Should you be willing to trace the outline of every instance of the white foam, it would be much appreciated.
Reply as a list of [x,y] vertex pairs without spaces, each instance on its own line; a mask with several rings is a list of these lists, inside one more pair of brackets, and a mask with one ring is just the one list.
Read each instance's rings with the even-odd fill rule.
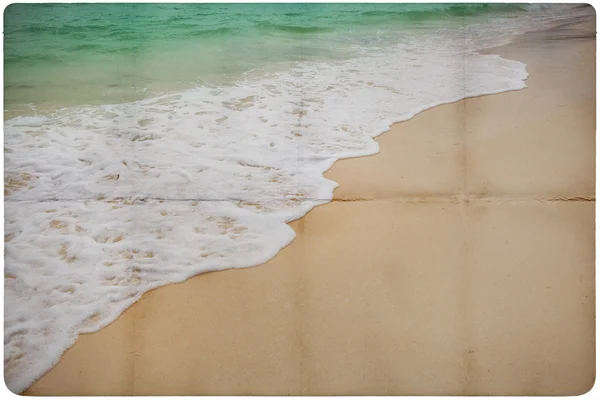
[[526,64],[472,51],[474,47],[459,30],[415,39],[347,61],[326,63],[301,63],[285,71],[217,88],[202,88],[126,104],[65,109],[49,117],[20,117],[5,122],[5,170],[11,192],[6,198],[5,319],[5,379],[10,391],[21,392],[51,367],[82,332],[93,332],[108,324],[150,289],[183,280],[205,271],[254,266],[265,262],[294,239],[294,231],[285,223],[301,217],[313,207],[329,202],[337,184],[321,176],[339,158],[376,154],[379,146],[372,139],[388,129],[390,124],[408,119],[427,108],[469,97],[525,88]]

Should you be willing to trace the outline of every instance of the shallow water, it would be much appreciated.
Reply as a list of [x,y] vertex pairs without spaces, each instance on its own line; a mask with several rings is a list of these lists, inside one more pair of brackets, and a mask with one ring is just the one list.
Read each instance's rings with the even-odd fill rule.
[[5,14],[5,107],[13,116],[28,110],[87,104],[103,104],[130,101],[154,96],[160,93],[219,83],[230,83],[257,69],[261,72],[284,67],[291,61],[321,61],[352,58],[374,48],[394,45],[401,39],[438,26],[455,26],[509,13],[517,15],[526,8],[522,5],[348,4],[88,4],[74,6],[67,4],[18,4],[7,7]]

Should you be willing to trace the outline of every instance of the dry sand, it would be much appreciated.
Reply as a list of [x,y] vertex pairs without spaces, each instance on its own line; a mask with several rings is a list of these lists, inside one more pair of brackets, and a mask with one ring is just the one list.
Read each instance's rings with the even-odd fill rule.
[[594,270],[595,164],[595,49],[594,21],[575,31],[573,26],[523,36],[517,43],[490,51],[527,63],[530,76],[525,90],[466,100],[428,110],[380,137],[381,152],[376,156],[340,161],[326,175],[341,184],[333,201],[291,224],[298,234],[295,242],[266,264],[256,268],[211,273],[150,292],[111,325],[97,333],[81,336],[60,363],[27,391],[28,395],[120,394],[124,395],[311,394],[430,394],[574,395],[589,391],[595,379]]

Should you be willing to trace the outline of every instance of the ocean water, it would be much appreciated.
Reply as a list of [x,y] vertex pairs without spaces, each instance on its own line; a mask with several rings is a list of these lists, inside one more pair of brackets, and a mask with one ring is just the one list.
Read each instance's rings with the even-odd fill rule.
[[150,289],[185,280],[202,272],[260,265],[294,240],[294,232],[286,223],[302,216],[312,208],[330,201],[337,184],[322,177],[337,159],[377,154],[378,144],[372,139],[396,123],[434,106],[468,97],[526,88],[526,64],[476,51],[509,42],[518,34],[589,14],[590,9],[566,5],[334,4],[16,4],[5,9],[4,43],[5,53],[5,379],[10,390],[20,392],[52,367],[80,333],[95,331],[108,324]]
[[485,22],[491,18],[517,14],[530,7],[525,5],[497,4],[491,5],[379,4],[105,4],[14,4],[5,10],[5,110],[10,112],[9,116],[20,115],[27,111],[54,110],[61,107],[85,104],[109,104],[153,97],[166,91],[175,91],[215,84],[226,84],[243,78],[249,74],[284,69],[294,62],[345,60],[359,56],[364,52],[406,41],[409,34],[439,27],[449,27],[463,23]]

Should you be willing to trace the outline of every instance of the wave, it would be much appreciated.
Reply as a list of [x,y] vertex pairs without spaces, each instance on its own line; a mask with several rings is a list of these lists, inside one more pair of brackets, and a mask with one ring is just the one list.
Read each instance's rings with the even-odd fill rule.
[[130,46],[125,46],[108,48],[104,48],[99,51],[100,53],[109,54],[135,54],[140,52],[144,49],[144,45],[128,45]]
[[277,31],[289,33],[308,34],[326,32],[331,31],[334,29],[329,27],[313,26],[287,25],[271,23],[262,23],[258,25],[258,28],[267,31]]
[[184,35],[187,36],[200,37],[207,36],[214,36],[231,35],[240,31],[238,30],[240,29],[224,27],[219,28],[209,29],[204,29],[193,31],[188,32]]
[[65,64],[66,60],[62,57],[55,54],[48,53],[44,54],[18,55],[20,54],[5,55],[5,60],[4,58],[5,65],[22,64],[36,64],[40,63],[55,64]]
[[87,43],[83,44],[79,44],[68,48],[69,51],[80,51],[93,50],[97,50],[103,48],[100,45],[91,43]]
[[57,25],[49,24],[36,24],[9,29],[6,32],[11,34],[18,33],[22,34],[25,33],[43,33],[55,35],[69,35],[75,33],[86,33],[103,32],[109,29],[114,29],[120,27],[115,24],[80,24],[82,25],[64,24]]
[[373,10],[361,12],[361,15],[365,17],[383,17],[408,20],[418,20],[433,19],[443,17],[471,16],[480,14],[495,13],[520,12],[529,10],[525,5],[515,4],[466,4],[464,5],[449,5],[429,9],[393,11],[387,10]]

